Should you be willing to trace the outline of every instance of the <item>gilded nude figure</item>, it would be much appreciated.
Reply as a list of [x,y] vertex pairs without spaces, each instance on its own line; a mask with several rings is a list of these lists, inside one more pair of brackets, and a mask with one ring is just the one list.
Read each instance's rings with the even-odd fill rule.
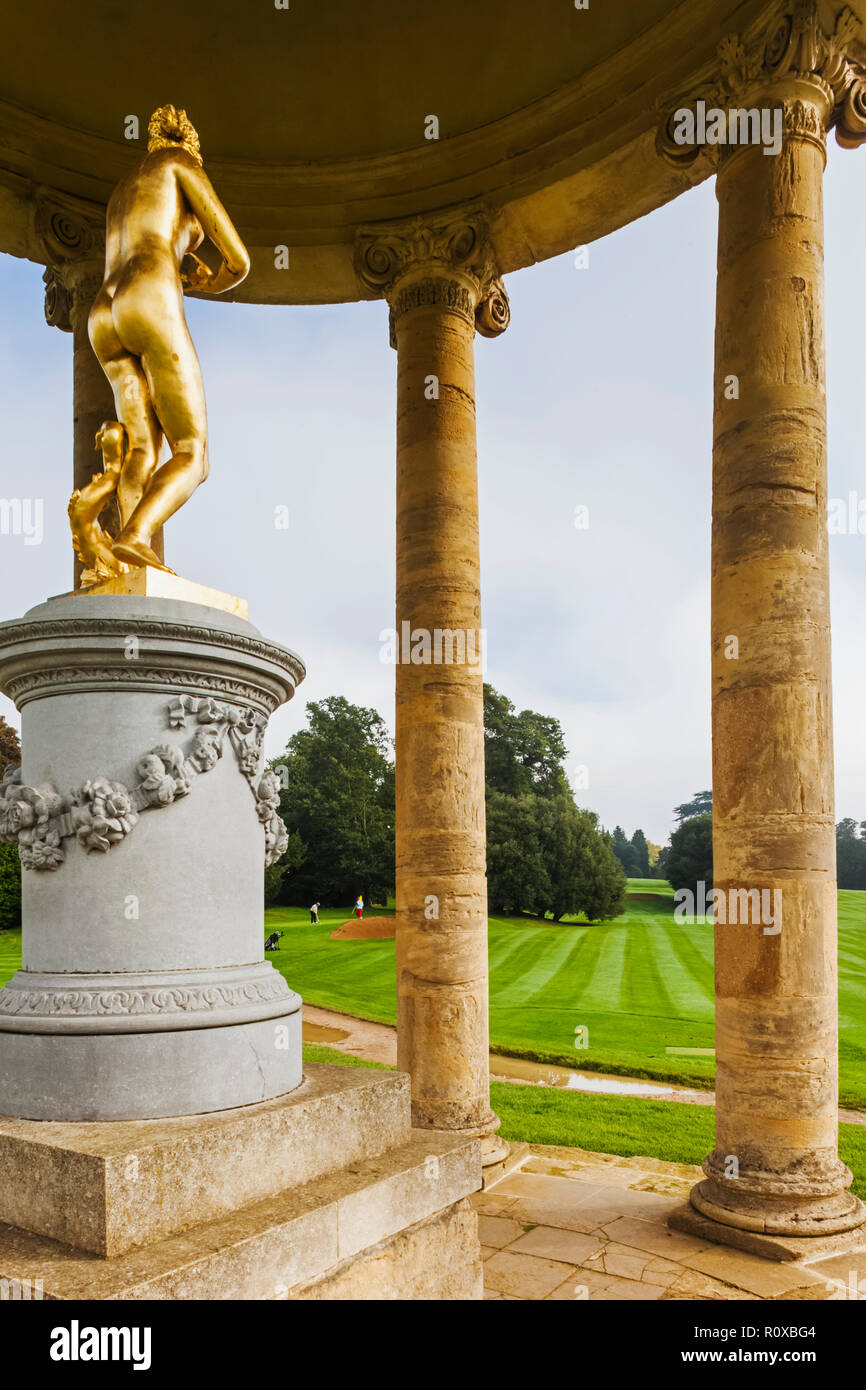
[[[152,114],[148,129],[148,151],[141,164],[116,187],[107,207],[105,275],[89,315],[89,337],[113,390],[118,421],[105,422],[96,440],[104,458],[104,472],[73,496],[69,509],[74,541],[86,568],[81,582],[92,583],[136,565],[166,568],[150,545],[155,532],[183,505],[208,474],[206,405],[199,363],[184,317],[183,290],[219,294],[239,284],[249,272],[249,255],[202,167],[198,136],[184,111],[165,105]],[[114,541],[99,525],[99,513],[116,493],[120,513],[121,531]],[[193,253],[207,237],[223,258],[215,273]],[[166,463],[158,464],[164,436],[172,452]]]

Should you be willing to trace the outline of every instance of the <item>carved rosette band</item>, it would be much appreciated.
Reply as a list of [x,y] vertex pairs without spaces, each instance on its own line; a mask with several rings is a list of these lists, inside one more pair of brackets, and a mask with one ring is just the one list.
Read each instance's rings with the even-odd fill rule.
[[393,326],[402,314],[421,306],[440,305],[459,313],[484,336],[494,337],[505,331],[511,318],[507,293],[498,275],[483,213],[475,211],[433,221],[420,219],[394,224],[381,224],[358,231],[355,250],[355,270],[365,289],[388,300],[391,312],[392,342],[394,346]]
[[[747,118],[769,104],[780,112],[783,134],[813,141],[823,146],[827,130],[835,126],[837,143],[851,149],[866,141],[866,69],[847,54],[861,27],[858,19],[847,6],[838,13],[832,32],[827,32],[819,18],[816,0],[789,0],[769,25],[750,39],[728,34],[718,46],[716,72],[707,76],[706,83],[665,112],[655,140],[659,154],[678,167],[687,167],[703,155],[717,165],[739,146],[729,138],[727,123],[737,121],[745,132]],[[692,112],[694,125],[683,115]],[[697,116],[699,104],[703,107],[703,118]],[[694,139],[687,133],[694,128]]]
[[165,807],[189,793],[197,777],[211,770],[221,758],[227,741],[233,748],[241,770],[254,795],[257,815],[265,833],[265,863],[274,864],[289,844],[286,827],[279,815],[280,783],[275,773],[267,768],[259,777],[266,718],[257,712],[206,698],[185,695],[176,697],[167,711],[171,728],[186,728],[188,716],[195,716],[196,727],[188,750],[169,744],[158,745],[143,756],[136,765],[137,785],[131,788],[101,775],[89,780],[64,797],[48,782],[37,787],[22,785],[20,767],[8,768],[0,787],[0,840],[17,846],[22,865],[25,869],[56,870],[65,860],[64,840],[73,836],[87,853],[108,851],[132,831],[142,811]]

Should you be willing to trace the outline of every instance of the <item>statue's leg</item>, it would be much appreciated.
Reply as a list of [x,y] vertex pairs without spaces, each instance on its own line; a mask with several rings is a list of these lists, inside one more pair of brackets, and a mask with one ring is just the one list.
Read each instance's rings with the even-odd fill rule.
[[92,345],[112,388],[118,419],[127,431],[129,446],[123,465],[117,491],[122,527],[126,524],[142,497],[157,466],[162,440],[162,432],[152,404],[146,376],[138,359],[124,347],[114,324],[112,300],[99,296],[91,311],[88,327]]
[[142,352],[141,361],[155,412],[172,449],[171,457],[158,469],[115,543],[114,553],[130,563],[153,564],[159,562],[150,548],[151,537],[184,503],[208,474],[206,408],[200,368],[194,346],[181,313],[179,320],[160,320],[159,332]]
[[125,426],[129,439],[129,450],[123,465],[118,486],[118,499],[122,527],[126,524],[141,500],[157,468],[162,439],[162,432],[152,406],[145,376],[135,357],[124,357],[106,365],[106,373],[114,391],[116,408],[120,422]]

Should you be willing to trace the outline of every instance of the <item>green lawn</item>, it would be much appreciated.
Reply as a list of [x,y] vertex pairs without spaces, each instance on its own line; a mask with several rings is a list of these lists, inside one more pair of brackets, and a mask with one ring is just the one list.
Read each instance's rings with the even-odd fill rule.
[[[587,1070],[675,1081],[711,1089],[714,1077],[714,1057],[667,1049],[713,1049],[712,927],[704,922],[691,926],[675,924],[671,889],[657,880],[630,880],[630,896],[624,916],[601,926],[566,920],[559,924],[522,917],[490,918],[491,1038],[494,1050],[575,1065]],[[396,1019],[394,941],[332,941],[329,933],[349,916],[348,909],[322,910],[319,926],[311,926],[305,909],[280,908],[267,911],[265,930],[284,929],[279,951],[268,956],[307,1002],[393,1025]],[[840,1092],[843,1105],[866,1109],[866,1003],[862,984],[866,967],[866,892],[842,891],[839,895],[840,1026]],[[8,977],[20,961],[20,933],[0,933],[0,984]],[[574,1049],[575,1027],[588,1030],[588,1048]],[[384,915],[394,910],[375,907],[367,915]]]
[[[582,1148],[590,1151],[624,1156],[649,1156],[669,1161],[699,1164],[715,1144],[715,1108],[632,1098],[591,1095],[501,1082],[491,1084],[491,1104],[501,1120],[501,1135],[508,1140]],[[839,1129],[839,1154],[855,1175],[851,1191],[866,1199],[866,1127],[843,1123]],[[324,1045],[304,1044],[304,1059],[348,1065],[372,1065]]]
[[[522,917],[491,917],[488,948],[491,961],[491,1039],[493,1049],[603,1072],[713,1087],[714,1056],[690,1056],[667,1048],[713,1048],[713,929],[708,922],[683,927],[673,921],[673,891],[655,878],[631,878],[626,914],[600,926],[568,920],[558,924]],[[273,961],[307,1002],[384,1023],[396,1022],[396,1006],[393,941],[330,941],[335,924],[347,919],[345,911],[322,912],[320,927],[310,927],[308,914],[294,908],[276,908],[267,913],[268,930],[277,925],[286,931]],[[866,891],[840,893],[840,1088],[842,1104],[866,1109],[866,1004],[862,984],[866,969]],[[574,1029],[581,1025],[588,1033],[588,1048],[574,1049]]]
[[[714,1079],[714,1058],[667,1050],[714,1048],[712,926],[704,922],[689,926],[674,923],[672,890],[658,880],[629,880],[630,896],[624,916],[601,926],[566,920],[559,924],[522,917],[490,918],[491,1039],[494,1050],[574,1065],[589,1070],[680,1082],[711,1089]],[[309,927],[307,914],[298,909],[273,909],[265,915],[268,929],[279,926],[287,932],[272,960],[308,1002],[382,1022],[396,1022],[393,941],[331,941],[330,931],[349,914],[341,910],[322,912],[319,927]],[[840,1092],[843,1105],[866,1109],[866,1003],[862,984],[866,967],[866,892],[839,892],[840,1036]],[[573,1037],[578,1025],[588,1031],[588,1048],[575,1050]]]
[[0,932],[0,986],[2,986],[19,967],[21,963],[21,930],[6,930]]

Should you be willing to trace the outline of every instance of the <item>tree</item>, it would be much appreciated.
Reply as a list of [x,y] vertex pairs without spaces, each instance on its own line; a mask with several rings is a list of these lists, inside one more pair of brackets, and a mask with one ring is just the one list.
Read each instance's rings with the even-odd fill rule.
[[[21,926],[21,867],[17,846],[0,843],[0,930]],[[16,731],[0,715],[0,778],[8,767],[20,764],[21,758],[20,742]]]
[[8,766],[21,764],[21,750],[19,737],[16,730],[8,724],[4,717],[0,714],[0,777],[1,779]]
[[712,790],[704,790],[694,794],[690,802],[684,803],[674,809],[674,814],[677,820],[681,823],[688,819],[704,815],[712,812]]
[[866,889],[866,822],[857,823],[853,818],[845,818],[836,825],[837,867],[838,887],[845,889]]
[[613,831],[612,842],[613,851],[620,863],[627,877],[637,877],[636,857],[633,844],[628,840],[622,827],[617,825]]
[[568,783],[562,765],[567,752],[559,720],[527,709],[518,713],[510,700],[485,683],[484,690],[485,773],[488,788],[513,796],[536,794],[543,796],[557,796],[569,793]]
[[525,911],[537,916],[549,912],[555,920],[582,912],[591,920],[608,920],[624,910],[625,877],[613,851],[610,837],[599,830],[596,814],[577,807],[570,795],[551,797],[533,794],[513,798],[493,789],[488,795],[488,897],[493,911]]
[[[384,902],[394,889],[394,767],[390,756],[391,742],[384,721],[375,710],[354,705],[339,695],[306,705],[310,728],[294,734],[280,763],[287,770],[287,786],[281,796],[280,813],[291,836],[296,835],[295,864],[287,863],[279,891],[279,901],[299,904],[319,900],[326,904],[350,904],[361,891],[368,902]],[[297,859],[299,844],[304,850],[304,859]]]
[[[602,830],[591,843],[591,855],[586,871],[585,882],[581,898],[582,908],[589,921],[611,919],[623,913],[627,886],[626,877],[614,853],[611,836]],[[592,814],[593,822],[597,826],[597,817],[592,813],[584,814]]]
[[558,922],[562,916],[585,912],[591,921],[618,915],[623,909],[625,880],[609,838],[600,830],[594,813],[577,808],[562,765],[568,753],[559,720],[528,709],[517,712],[512,702],[488,685],[484,686],[485,765],[487,814],[488,901],[492,911],[523,911],[539,915],[549,912]]
[[487,794],[487,862],[488,906],[493,911],[528,911],[538,916],[543,912],[551,896],[552,889],[541,843],[541,831],[538,815],[540,798],[529,795],[514,797],[492,788]]
[[264,867],[264,901],[267,908],[279,902],[285,880],[297,869],[306,856],[306,849],[297,831],[290,833],[286,851],[274,864]]
[[634,855],[635,869],[632,876],[640,878],[648,878],[650,874],[649,846],[642,829],[636,829],[630,843]]
[[672,834],[666,865],[667,878],[674,890],[688,889],[694,893],[698,882],[703,881],[708,891],[712,886],[713,870],[712,816],[708,813],[683,819],[681,824]]
[[21,927],[21,867],[17,847],[0,842],[0,930]]

